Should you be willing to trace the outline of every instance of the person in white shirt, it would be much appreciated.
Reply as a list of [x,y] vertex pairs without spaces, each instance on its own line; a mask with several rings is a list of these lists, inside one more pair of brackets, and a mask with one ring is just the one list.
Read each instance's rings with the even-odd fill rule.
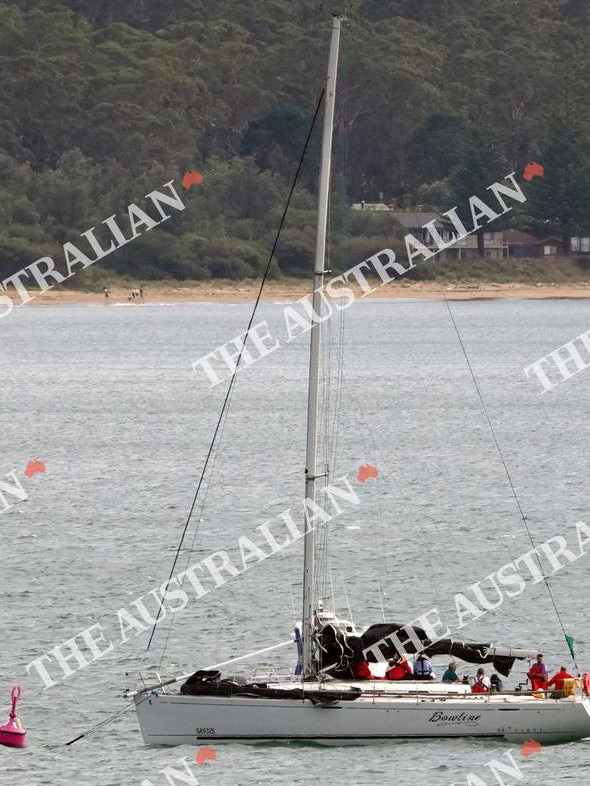
[[491,685],[490,679],[485,675],[485,671],[483,667],[479,667],[477,673],[477,674],[472,686],[472,693],[486,693],[490,691]]

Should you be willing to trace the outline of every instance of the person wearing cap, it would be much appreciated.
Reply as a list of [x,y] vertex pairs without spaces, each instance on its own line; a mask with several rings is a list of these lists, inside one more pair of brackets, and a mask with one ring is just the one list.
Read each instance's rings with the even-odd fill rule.
[[539,653],[537,656],[536,663],[532,664],[527,674],[527,676],[531,683],[531,688],[533,691],[538,690],[546,690],[548,677],[547,668],[543,660],[543,655]]
[[385,680],[396,680],[411,678],[413,675],[412,667],[407,660],[396,654],[388,663],[388,669],[385,675]]
[[456,666],[455,662],[450,662],[448,668],[444,673],[442,677],[442,682],[447,682],[451,683],[460,682],[460,679],[456,672]]

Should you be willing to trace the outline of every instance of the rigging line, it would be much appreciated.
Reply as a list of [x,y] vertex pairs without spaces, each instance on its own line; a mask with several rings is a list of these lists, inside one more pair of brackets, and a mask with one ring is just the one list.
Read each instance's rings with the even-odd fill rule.
[[348,594],[344,577],[342,577],[343,586],[345,597],[346,604],[350,620],[354,627],[354,620],[351,608]]
[[[381,501],[382,489],[381,476],[379,475],[375,478],[376,490],[375,496],[377,525],[370,527],[370,533],[376,560],[379,565],[379,570],[383,576],[388,587],[391,586],[388,568],[387,555],[383,548],[385,540],[385,531],[383,509]],[[348,384],[347,391],[353,405],[352,410],[354,421],[357,426],[356,432],[360,435],[365,463],[368,457],[372,456],[374,461],[380,464],[379,453],[375,440],[372,436],[372,431],[368,423],[364,418],[365,406],[359,399],[352,386]],[[343,358],[341,374],[342,388],[347,380],[345,363]],[[381,540],[377,540],[377,531],[376,526],[380,528],[382,536]],[[369,512],[373,516],[373,498],[371,497]],[[399,497],[398,487],[394,485],[394,496]]]
[[[337,472],[337,448],[341,418],[342,378],[342,371],[344,348],[344,310],[327,300],[321,304],[323,310],[329,309],[328,317],[325,328],[323,375],[323,408],[322,417],[324,462],[327,474],[327,484]],[[341,230],[346,231],[348,206],[347,201],[348,192],[346,179],[347,143],[346,131],[348,118],[346,48],[341,51],[340,67],[341,93],[344,97],[340,105],[341,129],[336,136],[336,145],[339,152],[340,170],[333,170],[333,181],[336,177],[341,191],[340,220]],[[319,594],[319,586],[327,586],[330,554],[329,549],[331,534],[326,523],[318,536],[318,568],[316,576],[316,590]],[[330,200],[328,224],[330,231],[327,247],[327,269],[331,270],[334,244],[332,226],[334,200]],[[345,269],[348,255],[346,246],[336,240],[339,256],[344,260],[344,269],[341,260],[337,265],[340,270]],[[334,309],[339,311],[338,325],[334,326]]]
[[[336,446],[339,432],[343,354],[344,350],[343,341],[343,332],[344,310],[339,310],[338,339],[334,338],[334,331],[332,321],[333,312],[326,321],[325,332],[326,339],[323,346],[324,360],[322,367],[322,399],[323,403],[322,418],[324,461],[327,473],[327,483],[336,472]],[[327,560],[329,537],[328,525],[324,523],[318,534],[318,569],[316,575],[316,588],[319,592],[320,583],[327,584]],[[333,373],[333,355],[336,355],[336,374]],[[331,308],[328,303],[322,303],[322,310],[327,305]],[[325,485],[322,491],[325,500]]]
[[[188,568],[194,549],[195,543],[207,502],[208,495],[210,490],[211,480],[218,457],[222,442],[227,418],[228,410],[226,409],[225,417],[223,418],[216,449],[211,462],[209,475],[204,490],[202,497],[202,501],[198,511],[197,525],[194,531],[190,547],[186,551],[185,569]],[[161,670],[171,634],[173,625],[176,620],[176,616],[173,612],[169,617],[166,633],[158,666],[158,671]],[[144,664],[148,654],[147,648],[143,653],[140,664]],[[183,576],[179,586],[182,591],[185,581],[185,577]],[[231,401],[232,390],[229,401]]]
[[[315,110],[286,202],[264,272],[252,312],[228,386],[221,411],[197,486],[173,563],[168,580],[172,579],[182,547],[209,463],[228,405],[249,335],[261,299],[262,293],[279,240],[286,217],[303,165],[304,160],[324,97],[326,88],[324,87],[316,104]],[[155,622],[152,628],[146,650],[150,648],[163,605],[163,600],[159,606]]]
[[[322,417],[321,421],[322,435],[322,443],[324,452],[323,459],[327,474],[326,482],[322,489],[322,501],[326,504],[326,485],[330,482],[334,469],[330,454],[330,428],[331,412],[334,407],[333,397],[332,368],[333,334],[331,318],[328,318],[324,334],[326,338],[323,345],[322,382]],[[328,550],[329,535],[328,524],[324,523],[319,530],[317,546],[318,566],[316,577],[316,590],[317,594],[327,586],[329,569],[328,560],[329,555]],[[322,302],[322,312],[326,308],[329,304]]]
[[[197,523],[190,546],[187,550],[185,565],[185,569],[187,569],[191,559],[191,555],[194,554],[194,548],[199,528],[205,509],[210,488],[212,474],[215,467],[221,446],[228,413],[227,409],[222,423],[216,449],[212,459],[209,478],[205,486],[202,502],[199,508],[198,513]],[[176,617],[174,613],[170,617],[159,663],[158,670],[161,670],[163,662],[172,630]],[[185,576],[184,575],[179,585],[180,591],[184,588]],[[147,656],[147,649],[143,654],[142,663]],[[231,394],[229,400],[231,402]]]
[[332,605],[331,610],[336,614],[336,604],[334,588],[333,579],[333,573],[331,564],[328,564],[329,581],[332,599]]
[[[198,511],[197,525],[195,528],[190,546],[186,552],[185,569],[188,568],[194,549],[195,543],[207,502],[208,495],[210,490],[211,479],[218,457],[223,438],[228,412],[227,409],[222,423],[216,449],[211,462],[209,476],[202,497],[202,501]],[[176,620],[175,612],[169,617],[166,633],[158,666],[158,671],[161,670],[164,659],[167,649],[173,625]],[[141,664],[145,663],[148,653],[147,648],[143,654],[141,660]],[[180,590],[184,588],[185,578],[184,575],[179,585]]]
[[[217,448],[211,464],[211,471],[203,496],[203,500],[199,508],[197,522],[190,546],[187,550],[185,565],[185,570],[187,569],[192,555],[195,550],[195,543],[204,512],[211,483],[211,474],[215,468],[223,436],[223,432],[227,421],[226,417],[221,428],[220,436],[217,442]],[[176,619],[175,614],[171,614],[166,631],[166,635],[162,649],[162,654],[158,666],[158,671],[160,671],[165,658],[169,640],[172,633],[172,627]],[[178,588],[183,589],[186,576],[183,576]],[[143,655],[142,662],[144,661],[148,654],[146,649]]]
[[[342,376],[344,346],[343,341],[344,310],[340,310],[338,328],[338,338],[334,341],[333,336],[331,319],[328,323],[330,330],[330,354],[332,354],[333,344],[336,348],[336,374],[331,387],[334,392],[330,400],[331,412],[327,409],[325,418],[326,438],[325,442],[326,454],[326,463],[330,477],[336,474],[337,460],[337,446],[340,428],[341,416]],[[329,534],[328,528],[326,524],[324,531],[323,547],[326,555],[326,564],[329,557]]]
[[292,609],[292,616],[295,621],[297,620],[297,612],[295,606],[293,591],[293,581],[291,567],[288,561],[286,563],[287,583]]
[[386,623],[386,619],[385,610],[383,602],[383,595],[381,587],[379,582],[377,582],[378,592],[379,601],[380,601],[382,615],[383,623]]
[[109,724],[131,710],[136,706],[131,702],[102,721],[98,723],[73,739],[64,744],[67,746],[71,745],[81,739],[82,739],[98,730],[104,726]]
[[[341,230],[346,238],[348,233],[349,221],[349,205],[348,172],[349,150],[347,130],[349,126],[349,66],[348,49],[345,42],[341,57],[340,80],[342,100],[340,109],[341,117],[341,129],[336,137],[339,146],[341,202]],[[333,415],[331,431],[331,437],[327,445],[330,463],[336,468],[339,431],[341,420],[342,388],[343,379],[345,323],[345,308],[340,310],[338,327],[339,331],[336,347],[338,352],[337,357],[337,370],[335,384],[335,393],[333,399]],[[341,251],[342,261],[340,269],[348,269],[349,249],[345,244]],[[344,12],[346,16],[346,3]]]
[[497,451],[506,475],[511,491],[531,544],[535,553],[546,588],[571,656],[574,666],[579,670],[575,657],[569,645],[568,636],[547,577],[540,560],[532,534],[529,527],[502,450],[499,443],[476,377],[464,344],[458,329],[449,301],[441,283],[440,288],[454,329],[470,373]]

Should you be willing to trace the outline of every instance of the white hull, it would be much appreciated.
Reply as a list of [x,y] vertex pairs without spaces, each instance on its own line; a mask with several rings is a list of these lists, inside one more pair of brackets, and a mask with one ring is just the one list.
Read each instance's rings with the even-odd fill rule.
[[[533,738],[543,744],[565,742],[590,736],[590,702],[577,696],[561,699],[537,699],[529,695],[436,695],[427,693],[399,695],[367,689],[359,699],[324,706],[305,700],[207,696],[154,693],[138,695],[134,699],[144,741],[148,745],[200,744],[206,741],[224,742],[305,741],[327,744],[347,744],[373,742],[399,738],[494,737],[520,742]],[[330,690],[348,689],[351,683],[330,683]]]

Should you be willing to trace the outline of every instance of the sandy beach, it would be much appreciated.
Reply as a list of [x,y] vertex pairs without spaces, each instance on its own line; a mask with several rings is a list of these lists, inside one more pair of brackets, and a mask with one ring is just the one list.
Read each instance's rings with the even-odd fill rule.
[[[455,284],[430,282],[413,282],[405,281],[379,286],[375,283],[375,291],[366,297],[373,298],[397,298],[467,300],[510,298],[533,299],[590,298],[590,283],[560,284],[539,284],[535,286],[518,283],[503,283]],[[253,302],[258,295],[259,284],[251,282],[208,282],[187,286],[161,285],[155,282],[144,289],[144,303],[166,303],[211,302],[230,303]],[[31,292],[34,298],[29,305],[84,305],[132,303],[139,304],[140,300],[131,298],[131,287],[121,287],[113,286],[107,299],[103,293],[71,289],[55,289],[45,292]],[[265,302],[294,301],[309,293],[309,284],[305,280],[282,282],[271,281],[265,286],[262,297]],[[15,292],[5,293],[10,295],[15,303],[21,302]],[[351,287],[359,298],[363,292],[357,287]]]

